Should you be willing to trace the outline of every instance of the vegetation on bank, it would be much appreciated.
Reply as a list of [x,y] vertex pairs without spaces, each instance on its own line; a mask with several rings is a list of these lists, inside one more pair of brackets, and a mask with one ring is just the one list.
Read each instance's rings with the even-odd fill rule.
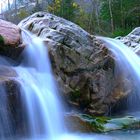
[[4,43],[4,39],[2,35],[0,35],[0,45],[3,45]]
[[[97,34],[114,37],[122,35],[122,36],[127,34],[134,28],[140,25],[140,1],[138,0],[25,0],[16,0],[14,4],[10,6],[9,4],[8,6],[8,10],[16,9],[15,12],[17,16],[18,17],[13,19],[14,23],[17,19],[19,23],[19,21],[33,13],[39,11],[46,11],[69,20],[76,23],[86,30],[92,34]],[[8,15],[6,18],[11,21],[13,15],[11,13],[11,16]],[[31,3],[35,3],[34,7],[32,8],[30,7]]]
[[85,114],[81,114],[79,115],[80,119],[81,119],[86,122],[90,125],[94,132],[99,132],[99,133],[112,131],[119,130],[126,130],[131,129],[129,130],[135,129],[133,130],[138,129],[140,128],[140,122],[139,118],[136,118],[132,116],[128,116],[117,118],[103,117],[105,116],[101,117],[95,117]]

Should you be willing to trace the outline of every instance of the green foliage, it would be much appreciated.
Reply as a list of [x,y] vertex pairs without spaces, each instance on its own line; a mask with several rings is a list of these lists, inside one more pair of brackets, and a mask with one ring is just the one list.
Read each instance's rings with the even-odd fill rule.
[[[109,0],[105,0],[101,0],[102,2],[100,14],[100,17],[101,21],[104,21],[104,23],[108,23],[109,27],[111,24],[111,17],[110,12],[112,12],[113,17],[112,17],[114,29],[114,31],[112,32],[109,30],[105,32],[111,32],[111,33],[113,37],[123,35],[121,36],[125,35],[131,30],[136,27],[140,25],[140,2],[137,0],[110,0],[111,1],[111,5],[112,11],[110,11],[109,6]],[[101,28],[103,29],[102,26]]]
[[117,29],[112,33],[111,37],[114,37],[112,38],[119,36],[124,36],[131,32],[132,29],[129,29],[119,28]]
[[18,15],[21,20],[27,17],[28,16],[29,16],[28,12],[24,9],[22,9],[20,10]]
[[109,120],[111,119],[107,117],[93,117],[89,115],[85,114],[81,114],[81,118],[85,119],[88,123],[89,122],[96,132],[105,132],[105,127],[104,126],[108,121]]
[[[77,24],[81,27],[89,32],[91,32],[91,30],[89,29],[91,29],[89,25],[89,21],[90,15],[91,14],[87,13],[86,12],[83,8],[79,6],[77,10],[78,12],[76,14],[76,18],[74,20],[75,23]],[[92,23],[93,25],[93,22]]]
[[121,118],[117,118],[101,117],[95,117],[85,114],[80,114],[80,117],[85,121],[89,123],[93,129],[94,133],[95,131],[98,132],[107,132],[116,130],[131,129],[139,129],[140,127],[140,119],[138,118],[136,118],[132,116],[126,116]]
[[[33,13],[39,11],[46,11],[54,14],[76,23],[86,30],[92,34],[102,35],[111,37],[122,36],[126,35],[129,31],[140,25],[140,1],[138,0],[90,0],[86,1],[82,0],[75,1],[77,0],[48,0],[50,1],[44,0],[35,0],[35,6],[31,11],[26,6],[26,11],[21,9],[18,13],[16,9],[15,12],[15,16],[19,13],[18,17],[13,18],[9,13],[7,17],[8,20],[13,22],[21,20],[26,17],[33,12]],[[15,3],[16,1],[14,1],[13,5],[10,5],[10,10],[21,8],[17,7],[20,5],[25,6],[27,3],[23,0],[17,0],[17,4]],[[32,0],[29,1],[32,2]]]
[[4,44],[4,39],[0,34],[0,44],[4,45],[2,44]]
[[77,9],[77,4],[73,1],[75,0],[55,0],[50,6],[49,4],[48,11],[58,16],[65,18],[65,19],[73,21],[73,20],[75,17],[75,13]]
[[[35,0],[35,7],[30,11],[27,6],[25,9],[27,10],[20,10],[18,13],[16,9],[15,11],[15,15],[20,14],[14,18],[9,14],[8,14],[7,18],[8,20],[13,22],[21,20],[26,17],[33,12],[33,13],[39,11],[46,11],[54,14],[76,23],[86,30],[92,34],[96,34],[101,35],[113,37],[126,35],[129,31],[140,25],[140,1],[138,0],[90,0],[86,1],[82,0],[75,1],[77,0],[48,0],[50,1],[44,0]],[[9,7],[10,10],[21,8],[17,7],[20,5],[25,6],[27,3],[23,0],[17,0],[17,5],[14,0],[14,4]],[[32,2],[32,0],[29,1]]]

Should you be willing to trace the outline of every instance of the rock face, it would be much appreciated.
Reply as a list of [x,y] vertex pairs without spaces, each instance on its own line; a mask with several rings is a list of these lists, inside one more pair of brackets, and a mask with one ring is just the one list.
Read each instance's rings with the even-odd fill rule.
[[42,38],[46,44],[49,49],[49,52],[52,63],[53,70],[56,76],[59,86],[64,97],[69,104],[75,107],[75,106],[79,108],[83,111],[87,113],[99,115],[106,114],[110,111],[109,110],[110,106],[123,97],[123,92],[119,85],[115,84],[114,67],[114,62],[107,49],[101,45],[97,39],[93,36],[88,33],[78,26],[73,23],[61,18],[60,18],[48,13],[40,12],[32,15],[19,23],[20,27],[25,29]]
[[5,135],[14,135],[22,133],[22,134],[25,132],[23,124],[24,126],[25,124],[25,113],[24,116],[24,120],[23,118],[24,108],[23,110],[21,99],[20,84],[17,79],[17,75],[15,71],[11,68],[8,66],[0,65],[0,115],[2,120],[1,125],[2,128],[3,126],[3,130],[1,130],[2,134]]
[[65,124],[67,128],[67,130],[69,130],[71,132],[80,132],[84,133],[95,132],[95,130],[93,126],[87,121],[85,120],[81,117],[79,116],[81,115],[73,114],[66,114],[64,118]]
[[127,36],[123,37],[119,37],[115,38],[118,39],[128,46],[129,47],[131,47],[134,51],[135,52],[139,55],[140,55],[140,27],[135,28],[131,33],[130,32]]
[[20,28],[17,26],[11,23],[0,19],[0,54],[3,55],[8,56],[12,58],[17,58],[22,50],[23,48],[22,46],[21,48],[20,41]]
[[[0,130],[0,134],[1,133],[6,136],[19,134],[22,131],[23,133],[24,130],[21,130],[22,127],[23,129],[23,125],[24,121],[22,121],[23,117],[22,119],[22,107],[20,95],[20,85],[18,81],[17,80],[17,75],[15,71],[11,67],[10,61],[11,62],[15,62],[10,59],[11,58],[16,60],[18,60],[17,59],[24,47],[21,46],[21,41],[20,36],[21,38],[20,32],[20,28],[17,26],[9,22],[2,20],[0,20],[0,115],[2,122],[1,121],[1,126],[3,129],[4,130]],[[11,57],[9,58],[6,58],[2,56]],[[14,129],[13,127],[14,125]]]

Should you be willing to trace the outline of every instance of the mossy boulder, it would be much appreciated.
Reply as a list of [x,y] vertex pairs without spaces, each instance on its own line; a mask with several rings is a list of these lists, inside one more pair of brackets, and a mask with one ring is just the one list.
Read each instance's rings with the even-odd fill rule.
[[73,132],[87,132],[85,133],[94,132],[103,133],[113,131],[121,130],[136,129],[140,129],[140,118],[137,118],[132,116],[128,116],[116,118],[106,117],[93,117],[89,115],[85,114],[69,114],[65,116],[66,124],[66,125],[69,130]]

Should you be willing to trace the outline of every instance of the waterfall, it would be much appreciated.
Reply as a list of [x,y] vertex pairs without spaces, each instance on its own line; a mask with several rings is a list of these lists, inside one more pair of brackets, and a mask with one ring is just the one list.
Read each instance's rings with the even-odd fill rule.
[[10,65],[11,60],[7,58],[3,57],[0,56],[0,80],[1,78],[0,83],[0,140],[5,140],[6,137],[12,137],[13,134],[15,130],[14,129],[14,125],[15,125],[12,119],[12,115],[10,109],[11,109],[9,104],[8,101],[9,103],[9,98],[7,94],[5,93],[7,93],[6,89],[7,91],[6,86],[6,82],[3,82],[4,76],[5,75],[6,75],[8,74],[4,72],[3,68],[6,68],[6,66],[10,66],[11,64]]
[[[130,48],[119,41],[114,39],[103,37],[96,37],[99,39],[104,42],[106,47],[112,52],[116,59],[115,63],[120,70],[121,77],[122,75],[124,80],[125,77],[125,79],[130,80],[131,84],[131,86],[133,86],[134,94],[133,92],[131,96],[130,94],[130,99],[129,97],[127,102],[128,110],[129,111],[136,111],[135,107],[136,108],[139,110],[140,110],[139,104],[140,100],[140,89],[139,85],[140,81],[140,57]],[[128,87],[129,85],[125,85],[125,82],[123,86],[128,86],[125,88],[132,88],[132,87]]]
[[17,72],[19,77],[18,78],[22,88],[21,87],[22,100],[26,106],[25,108],[26,108],[27,117],[29,125],[29,132],[30,138],[36,139],[39,137],[49,137],[49,139],[54,139],[63,132],[64,132],[64,126],[62,118],[63,111],[59,100],[58,99],[58,92],[56,84],[52,73],[51,66],[47,50],[47,48],[43,43],[41,39],[36,37],[32,35],[26,31],[23,31],[22,34],[23,42],[27,44],[27,46],[24,53],[24,59],[21,65],[15,68],[16,72]]
[[[18,76],[16,79],[20,84],[21,103],[25,113],[24,116],[27,124],[26,127],[28,133],[24,137],[24,134],[18,138],[16,136],[16,140],[22,139],[39,140],[95,140],[104,139],[108,140],[108,137],[104,136],[99,136],[95,134],[93,135],[71,134],[65,129],[64,119],[63,118],[64,114],[64,110],[61,104],[61,100],[59,98],[59,93],[56,82],[55,82],[52,71],[47,47],[41,39],[31,34],[27,31],[23,30],[22,33],[23,42],[27,45],[23,53],[23,60],[19,66],[13,66],[12,68],[17,72]],[[140,59],[133,51],[123,44],[116,40],[108,38],[97,37],[104,42],[110,51],[114,54],[116,58],[116,62],[118,66],[121,70],[124,76],[127,78],[129,77],[133,82],[134,85],[136,85],[140,82]],[[7,99],[4,87],[0,87],[0,140],[7,140],[7,135],[10,139],[13,138],[14,125],[12,119],[10,115],[7,111]],[[5,59],[0,57],[0,65],[12,66],[8,63]],[[140,93],[140,87],[136,86],[136,93]],[[136,94],[138,98],[135,98],[138,100],[140,94]],[[110,140],[113,138],[109,138]]]
[[0,139],[3,139],[7,136],[12,136],[13,130],[11,122],[11,118],[9,113],[8,110],[8,106],[7,102],[8,104],[7,98],[5,93],[6,93],[4,88],[1,84],[0,86]]

